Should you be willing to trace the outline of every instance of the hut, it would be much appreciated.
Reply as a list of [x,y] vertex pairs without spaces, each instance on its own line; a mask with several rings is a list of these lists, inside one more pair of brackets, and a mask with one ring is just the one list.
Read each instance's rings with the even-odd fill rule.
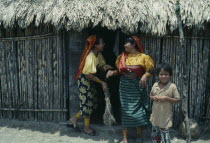
[[[174,71],[173,80],[177,85],[181,94],[183,91],[183,86],[182,75],[183,71],[180,59],[180,49],[177,19],[175,11],[175,0],[161,1],[163,0],[66,0],[0,0],[0,67],[0,118],[4,118],[24,120],[49,121],[65,121],[78,110],[78,100],[76,82],[73,78],[79,63],[79,59],[81,55],[87,36],[92,33],[99,32],[103,34],[107,40],[107,44],[116,55],[120,53],[124,37],[129,34],[135,34],[140,37],[146,53],[154,59],[155,63],[166,62],[172,64]],[[180,1],[182,21],[184,28],[186,43],[186,61],[189,66],[188,75],[188,95],[189,117],[201,121],[202,117],[206,117],[209,107],[208,101],[210,92],[209,88],[210,64],[210,38],[209,29],[210,11],[209,0],[201,0],[199,1],[187,0]],[[183,103],[174,106],[175,115],[174,118],[174,125],[178,125],[183,119],[181,108]],[[149,82],[148,91],[151,87],[152,83],[156,80],[154,75]],[[105,57],[110,54],[112,54],[106,51]]]

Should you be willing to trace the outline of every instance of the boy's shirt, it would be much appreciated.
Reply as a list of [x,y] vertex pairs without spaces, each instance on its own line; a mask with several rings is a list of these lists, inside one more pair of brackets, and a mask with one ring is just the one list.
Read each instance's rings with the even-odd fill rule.
[[[153,101],[152,112],[151,117],[150,115],[150,120],[153,126],[159,126],[161,128],[170,128],[172,125],[172,119],[173,115],[172,108],[172,103],[171,103],[167,101],[163,102],[157,101]],[[177,89],[176,85],[170,82],[162,89],[159,88],[158,83],[157,81],[153,86],[150,95],[153,96],[168,96],[172,98],[176,98],[176,99],[180,100],[180,96]]]

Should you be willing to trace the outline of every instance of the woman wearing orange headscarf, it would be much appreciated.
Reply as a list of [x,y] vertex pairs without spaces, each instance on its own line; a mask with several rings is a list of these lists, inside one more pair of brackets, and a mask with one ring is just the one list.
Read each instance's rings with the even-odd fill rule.
[[90,127],[90,116],[93,110],[94,103],[96,91],[96,89],[93,82],[101,84],[104,90],[107,88],[107,84],[103,81],[96,77],[95,75],[98,69],[104,70],[105,71],[112,68],[111,66],[107,65],[106,64],[104,59],[101,53],[103,51],[105,43],[104,43],[103,39],[97,36],[94,35],[89,37],[86,41],[85,48],[82,55],[80,60],[80,64],[77,72],[75,76],[75,79],[77,79],[78,86],[78,90],[80,102],[80,110],[74,117],[70,118],[70,121],[75,129],[77,127],[77,123],[80,118],[84,118],[84,133],[93,136],[97,135],[98,133]]
[[123,130],[123,143],[127,143],[127,128],[130,127],[136,127],[137,129],[137,142],[141,142],[141,126],[144,126],[149,124],[149,115],[147,111],[149,105],[148,104],[149,99],[147,95],[146,94],[146,87],[145,89],[147,79],[150,75],[150,71],[153,69],[154,65],[153,60],[148,55],[144,54],[141,43],[139,38],[135,36],[130,36],[132,37],[127,38],[124,45],[125,51],[117,58],[116,63],[117,70],[113,71],[108,71],[107,76],[107,78],[111,76],[119,74],[121,75],[120,82],[120,90],[119,88],[121,107],[121,111],[122,117],[121,115]]

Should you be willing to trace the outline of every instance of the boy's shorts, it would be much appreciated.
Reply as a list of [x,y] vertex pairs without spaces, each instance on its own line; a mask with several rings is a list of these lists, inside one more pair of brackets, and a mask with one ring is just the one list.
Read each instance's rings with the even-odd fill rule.
[[162,141],[162,143],[171,143],[171,137],[170,139],[169,129],[164,129],[157,126],[152,126],[152,134],[151,132],[152,143],[160,143],[158,142]]

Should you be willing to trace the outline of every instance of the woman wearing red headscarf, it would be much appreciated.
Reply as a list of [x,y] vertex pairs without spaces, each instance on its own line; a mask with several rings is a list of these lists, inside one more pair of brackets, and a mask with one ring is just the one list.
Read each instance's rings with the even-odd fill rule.
[[84,133],[94,136],[98,134],[96,131],[91,128],[90,127],[90,116],[93,110],[94,103],[95,99],[96,90],[94,82],[97,83],[101,84],[104,90],[107,88],[107,84],[103,81],[96,77],[95,75],[98,69],[104,70],[105,71],[112,68],[111,66],[107,65],[106,64],[104,59],[101,53],[103,50],[105,44],[102,38],[94,35],[89,37],[86,41],[85,48],[82,55],[80,60],[80,64],[77,72],[75,76],[75,79],[77,79],[78,86],[78,90],[80,102],[80,110],[74,117],[70,118],[70,121],[75,129],[77,127],[77,123],[80,118],[84,118]]
[[120,90],[119,88],[121,107],[121,111],[122,117],[121,115],[123,130],[123,143],[127,143],[127,128],[130,127],[136,127],[137,129],[137,142],[142,142],[140,141],[141,133],[141,126],[144,126],[149,124],[149,114],[147,113],[149,97],[146,94],[146,87],[145,89],[147,79],[150,75],[150,71],[153,69],[154,65],[153,60],[148,55],[144,54],[141,43],[139,38],[135,36],[130,36],[132,37],[127,38],[124,45],[125,51],[119,56],[118,57],[116,61],[116,66],[118,69],[114,71],[108,71],[107,76],[107,78],[111,76],[119,74],[121,75],[120,82]]

